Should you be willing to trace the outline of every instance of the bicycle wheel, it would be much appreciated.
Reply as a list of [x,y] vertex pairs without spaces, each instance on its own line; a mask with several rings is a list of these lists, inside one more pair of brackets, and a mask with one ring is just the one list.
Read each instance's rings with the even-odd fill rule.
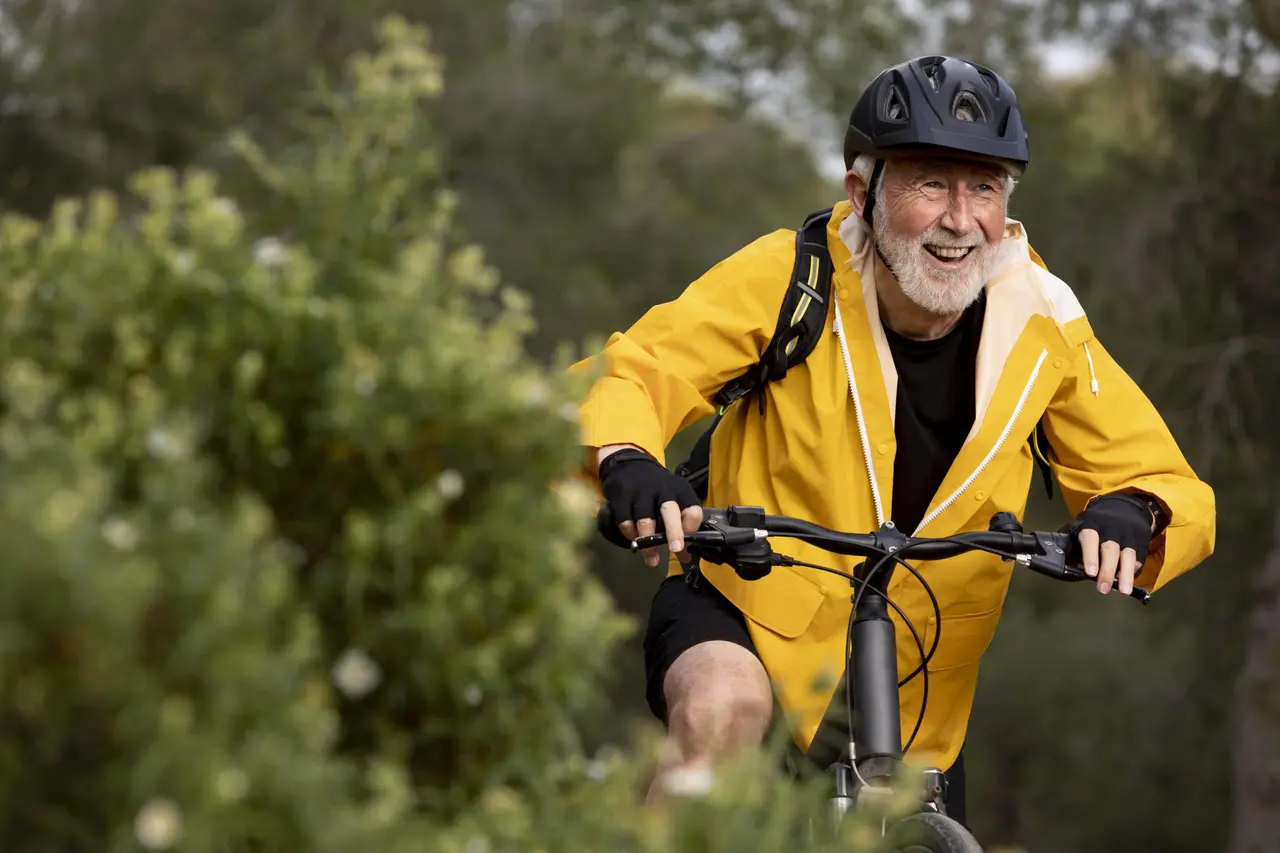
[[908,817],[891,826],[886,839],[890,842],[889,849],[895,853],[984,853],[974,837],[961,824],[950,818],[934,812],[922,812]]

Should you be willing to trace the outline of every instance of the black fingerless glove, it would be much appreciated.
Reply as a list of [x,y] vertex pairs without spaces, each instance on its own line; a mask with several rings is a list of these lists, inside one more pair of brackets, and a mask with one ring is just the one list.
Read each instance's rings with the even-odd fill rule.
[[[633,449],[624,449],[611,454],[600,464],[599,475],[603,495],[611,513],[615,532],[618,524],[648,518],[656,521],[661,518],[660,508],[663,503],[673,500],[682,510],[700,503],[691,483],[672,472],[647,453]],[[616,537],[602,530],[614,544],[629,545],[618,532]]]
[[1114,540],[1122,549],[1133,548],[1138,562],[1143,563],[1147,558],[1152,536],[1153,513],[1147,502],[1137,495],[1122,493],[1099,496],[1064,529],[1075,537],[1081,530],[1092,529],[1098,533],[1100,544]]
[[682,509],[698,505],[699,499],[688,481],[672,472],[647,453],[632,448],[611,453],[602,463],[599,472],[602,490],[617,523],[648,518],[656,520],[661,519],[659,509],[664,502],[673,501]]

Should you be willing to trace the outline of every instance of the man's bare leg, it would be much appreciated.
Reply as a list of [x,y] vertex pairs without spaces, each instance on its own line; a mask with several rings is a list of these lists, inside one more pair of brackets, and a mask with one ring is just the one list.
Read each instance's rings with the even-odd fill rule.
[[650,787],[647,800],[653,802],[668,791],[675,779],[688,773],[709,770],[714,763],[738,749],[761,743],[769,726],[773,710],[772,690],[766,671],[757,656],[741,646],[727,641],[708,641],[693,646],[680,655],[666,673],[663,686],[668,718],[668,741],[656,776]]

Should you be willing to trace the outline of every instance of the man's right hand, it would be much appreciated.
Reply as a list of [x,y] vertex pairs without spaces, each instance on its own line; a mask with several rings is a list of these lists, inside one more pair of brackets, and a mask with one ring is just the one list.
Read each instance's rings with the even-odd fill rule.
[[[685,564],[691,559],[684,548],[683,533],[697,531],[702,524],[703,514],[696,494],[688,481],[670,471],[651,456],[638,448],[630,445],[615,445],[601,448],[598,453],[600,480],[603,494],[623,536],[629,541],[657,532],[657,520],[661,518],[670,549]],[[657,567],[661,559],[659,549],[651,547],[641,552],[649,567]]]

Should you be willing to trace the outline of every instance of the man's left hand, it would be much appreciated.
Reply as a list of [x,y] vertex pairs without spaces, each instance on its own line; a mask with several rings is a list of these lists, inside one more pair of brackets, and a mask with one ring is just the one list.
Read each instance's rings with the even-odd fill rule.
[[1069,529],[1076,533],[1081,549],[1083,567],[1090,578],[1096,578],[1098,591],[1106,595],[1115,583],[1123,595],[1132,593],[1134,580],[1147,556],[1156,521],[1147,504],[1137,496],[1121,493],[1097,497],[1076,519]]

